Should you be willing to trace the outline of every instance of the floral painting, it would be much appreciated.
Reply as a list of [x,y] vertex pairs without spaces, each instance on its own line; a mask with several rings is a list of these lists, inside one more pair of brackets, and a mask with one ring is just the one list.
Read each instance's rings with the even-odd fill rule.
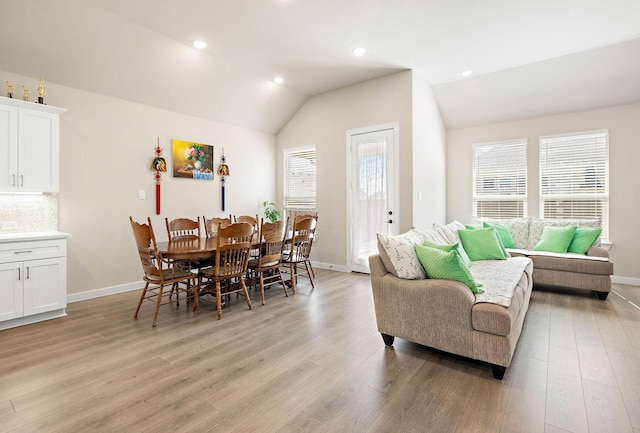
[[196,179],[213,180],[213,146],[209,145],[173,139],[172,144],[173,170],[173,177],[189,178]]

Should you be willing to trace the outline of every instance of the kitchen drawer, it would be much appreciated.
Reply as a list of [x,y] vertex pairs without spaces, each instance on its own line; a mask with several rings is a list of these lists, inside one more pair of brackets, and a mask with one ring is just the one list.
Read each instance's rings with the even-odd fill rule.
[[0,243],[0,263],[4,263],[17,262],[40,259],[66,256],[66,239],[53,239],[51,240],[28,241]]

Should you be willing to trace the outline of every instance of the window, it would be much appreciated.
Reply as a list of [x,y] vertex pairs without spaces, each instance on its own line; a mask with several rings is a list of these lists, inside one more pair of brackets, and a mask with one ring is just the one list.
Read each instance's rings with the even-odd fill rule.
[[316,153],[315,148],[286,150],[284,153],[284,206],[287,213],[299,210],[316,210]]
[[473,216],[489,218],[512,218],[527,216],[527,160],[526,156],[527,146],[527,139],[520,139],[506,142],[473,145]]
[[600,219],[603,230],[602,238],[608,240],[608,131],[597,131],[566,135],[540,137],[540,210],[542,218],[579,219]]

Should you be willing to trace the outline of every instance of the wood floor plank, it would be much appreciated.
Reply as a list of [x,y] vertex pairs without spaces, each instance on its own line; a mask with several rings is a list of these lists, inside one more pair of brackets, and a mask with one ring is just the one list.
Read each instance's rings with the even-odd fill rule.
[[250,289],[254,310],[248,310],[243,298],[229,300],[218,322],[214,306],[204,303],[199,316],[186,304],[162,306],[157,328],[151,328],[153,306],[145,305],[137,321],[132,316],[140,291],[130,292],[69,304],[66,317],[0,332],[0,432],[58,431],[241,432],[459,432],[551,432],[607,431],[606,427],[640,433],[640,311],[624,298],[639,299],[640,289],[626,286],[615,287],[624,297],[612,293],[604,303],[583,292],[535,289],[514,358],[502,381],[493,380],[490,368],[484,363],[449,355],[396,337],[393,347],[385,347],[376,327],[369,276],[316,269],[316,289],[302,278],[296,295],[285,297],[280,289],[266,290],[266,306],[260,305],[258,291]]
[[607,433],[611,432],[622,433],[634,433],[622,398],[619,389],[615,386],[604,385],[588,380],[583,380],[583,384],[586,408],[590,433]]

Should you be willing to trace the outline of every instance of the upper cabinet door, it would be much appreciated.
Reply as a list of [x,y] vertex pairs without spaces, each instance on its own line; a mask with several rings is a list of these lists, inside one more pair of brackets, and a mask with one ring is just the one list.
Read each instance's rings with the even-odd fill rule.
[[10,106],[0,105],[0,191],[16,191],[17,187],[17,146],[18,138],[17,134],[18,114],[18,108]]
[[21,108],[19,112],[18,127],[18,191],[59,192],[59,118],[57,114]]

